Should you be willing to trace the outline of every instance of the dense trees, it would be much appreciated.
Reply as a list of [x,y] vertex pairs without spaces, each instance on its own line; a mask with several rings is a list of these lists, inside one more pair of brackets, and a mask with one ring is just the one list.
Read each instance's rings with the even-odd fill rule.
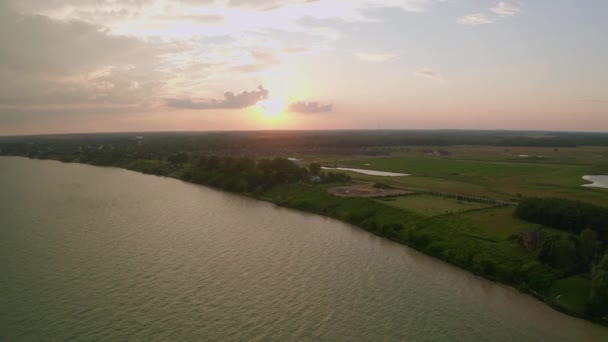
[[317,163],[310,163],[308,169],[311,175],[319,175],[322,169],[321,164]]
[[515,215],[522,219],[552,227],[572,232],[578,234],[585,228],[589,228],[597,231],[603,239],[608,232],[608,209],[584,202],[555,198],[529,198],[521,201],[516,210]]
[[182,152],[180,153],[174,154],[169,156],[167,160],[171,163],[174,164],[183,164],[187,162],[188,162],[188,154]]
[[603,259],[593,279],[589,300],[589,308],[592,315],[599,317],[608,315],[608,254],[606,254]]
[[596,232],[592,230],[587,228],[582,231],[578,241],[580,241],[579,248],[579,255],[582,263],[586,266],[587,270],[592,263],[597,253],[599,252],[601,245]]
[[545,241],[541,248],[539,256],[540,260],[545,263],[561,271],[566,275],[570,275],[575,273],[579,270],[580,262],[578,255],[578,242],[575,236],[569,235],[564,235],[560,234],[551,236]]
[[351,177],[343,173],[339,173],[329,172],[327,174],[323,173],[320,174],[321,182],[324,183],[349,183],[352,181]]
[[90,134],[78,134],[43,136],[0,137],[0,154],[42,157],[54,153],[65,154],[66,151],[73,151],[82,146],[97,146],[110,144],[120,149],[130,148],[134,150],[151,150],[161,153],[163,158],[181,151],[194,151],[215,154],[219,151],[238,151],[246,153],[250,151],[314,151],[344,149],[357,149],[363,153],[378,153],[379,149],[402,146],[490,145],[495,146],[547,146],[552,147],[573,146],[608,146],[608,133],[592,133],[540,132],[532,134],[528,132],[486,131],[466,131],[364,130],[362,131],[308,131],[292,132],[270,131],[250,132],[224,132],[150,133],[142,134],[141,139],[136,139],[136,133]]
[[307,170],[286,159],[280,158],[255,160],[247,158],[219,157],[215,156],[202,156],[192,171],[191,180],[198,183],[210,185],[233,191],[242,192],[249,192],[265,190],[275,185],[293,183],[300,181],[307,181],[308,174]]
[[590,271],[593,264],[597,262],[596,257],[601,249],[601,243],[597,238],[597,234],[592,229],[586,229],[578,236],[567,233],[558,234],[548,237],[541,247],[539,254],[539,260],[562,273],[563,276]]

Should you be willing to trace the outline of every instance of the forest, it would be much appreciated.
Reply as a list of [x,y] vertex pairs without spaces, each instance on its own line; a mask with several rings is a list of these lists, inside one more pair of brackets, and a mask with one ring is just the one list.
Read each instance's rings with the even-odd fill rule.
[[608,236],[608,208],[601,207],[588,203],[559,198],[526,198],[520,202],[515,212],[515,216],[528,221],[538,223],[547,226],[575,233],[579,233],[586,228],[590,228],[596,231],[605,241]]

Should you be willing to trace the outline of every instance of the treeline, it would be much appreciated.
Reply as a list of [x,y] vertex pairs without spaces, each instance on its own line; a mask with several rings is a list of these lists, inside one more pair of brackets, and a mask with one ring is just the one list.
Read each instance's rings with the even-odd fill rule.
[[206,151],[210,154],[219,154],[212,151],[238,151],[250,153],[257,151],[271,151],[278,152],[286,149],[293,150],[308,151],[342,149],[361,149],[398,146],[440,146],[463,145],[522,146],[555,147],[596,146],[608,146],[608,133],[583,133],[504,131],[470,131],[448,130],[425,131],[407,130],[365,130],[361,131],[276,131],[230,132],[148,133],[123,133],[0,137],[0,154],[52,153],[70,150],[74,152],[78,147],[89,146],[112,145],[118,148],[137,146],[136,137],[143,138],[143,145],[137,149],[149,149],[167,155],[181,151]]
[[551,235],[543,242],[538,255],[539,261],[559,272],[560,278],[583,273],[592,275],[592,286],[587,305],[587,314],[594,317],[603,317],[608,315],[608,254],[605,250],[608,236],[608,208],[600,207],[587,203],[556,198],[529,198],[522,201],[516,209],[515,214],[519,218],[566,231],[567,233]]
[[285,158],[261,159],[255,159],[244,157],[237,157],[203,156],[191,159],[185,152],[168,156],[167,161],[141,160],[128,164],[128,168],[146,173],[170,176],[195,183],[207,185],[239,193],[260,193],[268,190],[277,185],[290,184],[301,182],[308,183],[351,183],[351,177],[342,173],[323,173],[316,164],[312,164],[308,167],[303,167]]
[[589,302],[589,308],[591,316],[600,317],[604,317],[608,316],[608,254],[603,259],[598,268],[594,277],[593,277]]
[[183,176],[184,180],[219,187],[223,189],[239,192],[247,192],[264,191],[276,185],[294,183],[301,181],[309,182],[309,173],[307,169],[299,166],[289,160],[281,158],[255,160],[248,158],[240,158],[209,156],[204,156],[199,159],[198,163],[194,164],[192,169],[185,172]]
[[540,252],[539,257],[542,262],[561,272],[563,277],[583,273],[592,275],[591,288],[587,302],[585,313],[592,317],[600,318],[608,316],[608,254],[604,254],[603,258],[598,258],[601,254],[601,244],[594,231],[586,228],[579,237],[572,234],[556,235],[550,236],[543,245]]
[[461,201],[473,202],[478,203],[487,204],[496,206],[505,205],[510,205],[507,202],[499,200],[488,198],[478,197],[459,194],[428,190],[417,193],[419,194],[423,194],[445,198],[455,199]]
[[598,232],[603,239],[606,239],[608,232],[608,209],[584,202],[557,198],[527,198],[520,202],[515,212],[516,217],[532,222],[578,234],[585,228],[589,228]]
[[541,247],[539,254],[539,259],[546,264],[561,272],[563,277],[581,273],[588,273],[592,272],[594,264],[598,262],[598,256],[601,256],[602,248],[602,244],[596,232],[590,229],[585,229],[579,235],[569,234],[558,234],[549,236]]

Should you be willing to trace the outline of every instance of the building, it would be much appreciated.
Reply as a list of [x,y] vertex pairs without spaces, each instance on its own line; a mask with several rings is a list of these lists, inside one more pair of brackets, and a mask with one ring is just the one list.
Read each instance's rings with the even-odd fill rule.
[[540,247],[541,247],[544,242],[546,238],[546,234],[544,230],[536,228],[527,228],[521,232],[519,238],[520,238],[520,242],[524,248],[525,248],[529,251],[534,251]]

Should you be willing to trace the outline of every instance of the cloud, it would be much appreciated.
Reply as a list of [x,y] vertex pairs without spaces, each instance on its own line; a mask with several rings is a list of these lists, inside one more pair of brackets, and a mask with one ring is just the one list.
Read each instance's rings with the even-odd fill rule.
[[[73,0],[2,0],[22,12],[41,14],[63,20],[75,19],[106,26],[115,33],[149,37],[178,35],[197,36],[204,32],[208,34],[231,34],[236,32],[255,31],[266,29],[277,29],[299,32],[303,29],[298,23],[301,18],[332,19],[351,22],[372,21],[379,20],[373,12],[379,9],[398,9],[408,12],[425,12],[434,4],[444,0],[341,0],[335,1],[291,0],[225,0],[221,1],[205,0]],[[203,24],[216,23],[219,17],[223,17],[222,25],[216,25],[212,30]],[[198,22],[202,25],[195,25],[185,29],[183,21]]]
[[2,44],[0,51],[0,65],[8,68],[60,73],[76,69],[80,69],[102,64],[133,63],[143,60],[150,60],[149,55],[156,56],[160,51],[155,52],[156,46],[135,38],[108,35],[101,27],[75,20],[67,21],[60,21],[37,15],[20,15],[4,11],[0,16],[0,40]]
[[[300,52],[303,58],[325,51],[333,51],[337,47],[333,43],[351,32],[347,26],[386,20],[378,11],[388,9],[407,12],[424,12],[441,0],[351,0],[345,1],[272,0],[0,0],[0,79],[11,81],[0,82],[0,108],[10,108],[16,120],[39,122],[44,113],[49,112],[47,123],[53,120],[80,122],[79,113],[111,110],[140,114],[173,108],[209,109],[214,108],[244,108],[268,96],[264,88],[248,92],[230,93],[217,97],[205,95],[217,89],[239,89],[239,84],[250,84],[262,76],[253,73],[278,66]],[[332,110],[331,105],[305,101],[292,107],[296,110],[313,113]],[[393,58],[392,54],[369,53],[360,55],[362,59],[379,62]],[[41,115],[24,115],[35,112]]]
[[258,10],[266,11],[271,10],[278,9],[285,6],[310,2],[314,2],[316,1],[304,0],[229,0],[228,3],[229,6],[238,7],[243,7],[252,8]]
[[[494,23],[495,15],[493,19],[482,13],[475,13],[458,18],[457,21],[460,24],[473,26],[480,25],[490,24]],[[520,8],[512,3],[501,1],[495,6],[489,10],[498,16],[498,17],[503,18],[511,17],[517,14],[520,10]]]
[[503,2],[501,1],[494,7],[490,10],[501,17],[508,17],[516,15],[520,10],[521,9],[517,6],[507,2]]
[[216,24],[220,23],[224,21],[224,17],[220,15],[216,15],[210,14],[209,15],[203,14],[197,15],[158,15],[149,18],[156,21],[161,21],[176,22],[174,21],[185,22],[202,23],[209,24]]
[[577,102],[590,103],[608,103],[608,100],[595,98],[589,98],[587,99],[581,99]]
[[259,86],[257,90],[251,91],[244,91],[235,95],[233,92],[225,92],[223,100],[196,101],[189,98],[181,99],[171,98],[166,100],[167,107],[186,109],[208,110],[211,109],[240,109],[249,107],[254,105],[261,100],[268,98],[269,91],[261,86]]
[[312,113],[333,112],[333,104],[327,104],[323,105],[317,102],[294,102],[289,105],[288,109],[290,112],[303,113]]
[[256,72],[261,71],[273,66],[279,65],[280,61],[276,57],[274,53],[265,51],[252,51],[250,54],[254,61],[254,62],[233,67],[233,71],[234,70],[241,72]]
[[487,17],[485,14],[481,13],[475,13],[458,18],[457,23],[465,25],[469,25],[471,26],[489,24],[493,23],[493,20]]
[[442,75],[438,72],[432,69],[428,68],[424,68],[417,70],[414,74],[415,76],[424,78],[431,79],[438,81],[442,83],[444,80]]
[[384,62],[392,59],[396,57],[396,55],[391,53],[356,53],[355,56],[359,59],[363,61],[372,62]]
[[300,53],[307,52],[311,49],[304,47],[288,47],[284,49],[285,52],[290,53]]
[[163,55],[173,50],[163,43],[152,44],[136,38],[110,35],[101,27],[76,20],[64,21],[55,20],[41,15],[23,15],[6,8],[0,11],[0,40],[2,44],[0,51],[0,78],[12,81],[0,83],[0,105],[23,106],[41,105],[108,104],[141,105],[158,94],[163,89],[163,83],[167,76],[156,69],[163,64]]

